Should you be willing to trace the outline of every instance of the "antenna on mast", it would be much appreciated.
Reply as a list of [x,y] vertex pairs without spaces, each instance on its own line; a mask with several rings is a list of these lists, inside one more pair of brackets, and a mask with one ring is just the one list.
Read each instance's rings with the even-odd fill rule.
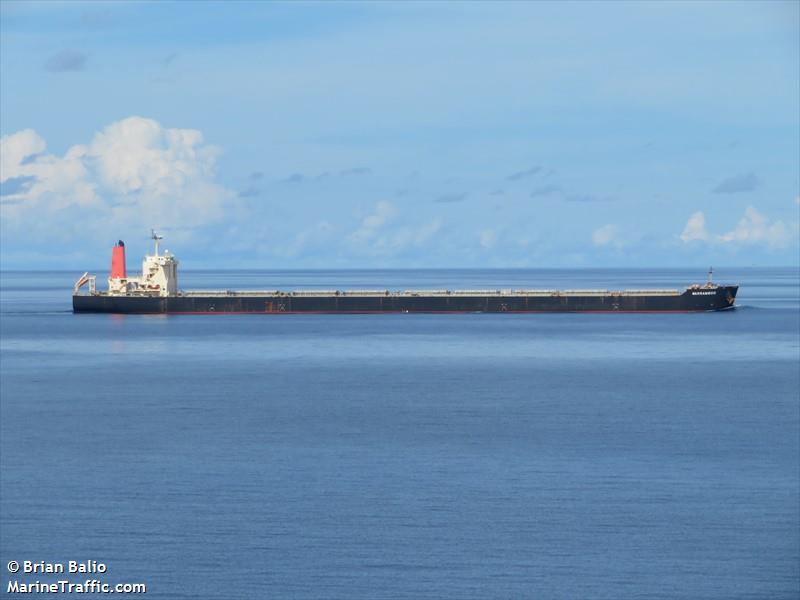
[[159,241],[164,238],[162,237],[164,236],[159,236],[154,229],[151,229],[151,237],[154,241],[155,247],[155,256],[158,256],[159,248]]
[[707,282],[709,286],[713,285],[713,267],[709,267],[708,276],[708,282]]

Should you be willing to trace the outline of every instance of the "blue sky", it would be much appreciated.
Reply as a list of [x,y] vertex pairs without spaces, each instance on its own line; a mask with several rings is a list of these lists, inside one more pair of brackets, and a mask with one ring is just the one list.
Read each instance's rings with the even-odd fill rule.
[[800,261],[800,4],[796,2],[501,3],[5,2],[0,3],[0,127],[2,135],[0,268],[105,268],[113,241],[125,239],[134,257],[145,252],[150,227],[160,228],[185,267],[584,267],[750,265],[797,265]]

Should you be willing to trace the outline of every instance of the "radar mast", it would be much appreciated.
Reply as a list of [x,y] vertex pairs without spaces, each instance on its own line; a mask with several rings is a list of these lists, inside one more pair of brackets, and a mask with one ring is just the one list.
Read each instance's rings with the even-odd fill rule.
[[158,235],[154,229],[151,229],[151,237],[154,241],[155,249],[155,256],[159,256],[159,241],[164,238],[163,237],[163,236]]

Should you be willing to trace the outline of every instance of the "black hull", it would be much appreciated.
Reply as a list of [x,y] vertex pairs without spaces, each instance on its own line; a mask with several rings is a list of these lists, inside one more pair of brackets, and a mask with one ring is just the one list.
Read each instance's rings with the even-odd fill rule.
[[207,314],[230,313],[264,314],[311,313],[464,313],[478,312],[501,313],[573,312],[690,312],[717,311],[733,308],[738,286],[722,286],[712,289],[689,289],[678,295],[613,294],[582,295],[565,293],[548,295],[507,294],[485,295],[333,295],[309,296],[286,294],[246,295],[201,295],[190,294],[167,297],[111,296],[102,294],[73,296],[73,311],[77,313],[164,314]]

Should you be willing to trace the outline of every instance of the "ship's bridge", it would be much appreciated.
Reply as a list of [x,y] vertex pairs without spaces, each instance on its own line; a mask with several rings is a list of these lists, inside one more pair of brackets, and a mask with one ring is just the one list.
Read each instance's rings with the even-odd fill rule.
[[[125,259],[125,245],[121,240],[114,246],[112,254],[112,265],[110,275],[108,279],[108,291],[105,295],[114,296],[173,296],[178,294],[177,260],[168,250],[163,253],[159,253],[159,241],[163,238],[152,231],[152,238],[154,242],[154,253],[145,256],[142,263],[142,271],[139,277],[128,277],[126,272]],[[85,284],[89,283],[89,293],[92,295],[103,294],[95,289],[95,276],[85,273],[75,284],[74,293],[78,294],[79,289]]]

